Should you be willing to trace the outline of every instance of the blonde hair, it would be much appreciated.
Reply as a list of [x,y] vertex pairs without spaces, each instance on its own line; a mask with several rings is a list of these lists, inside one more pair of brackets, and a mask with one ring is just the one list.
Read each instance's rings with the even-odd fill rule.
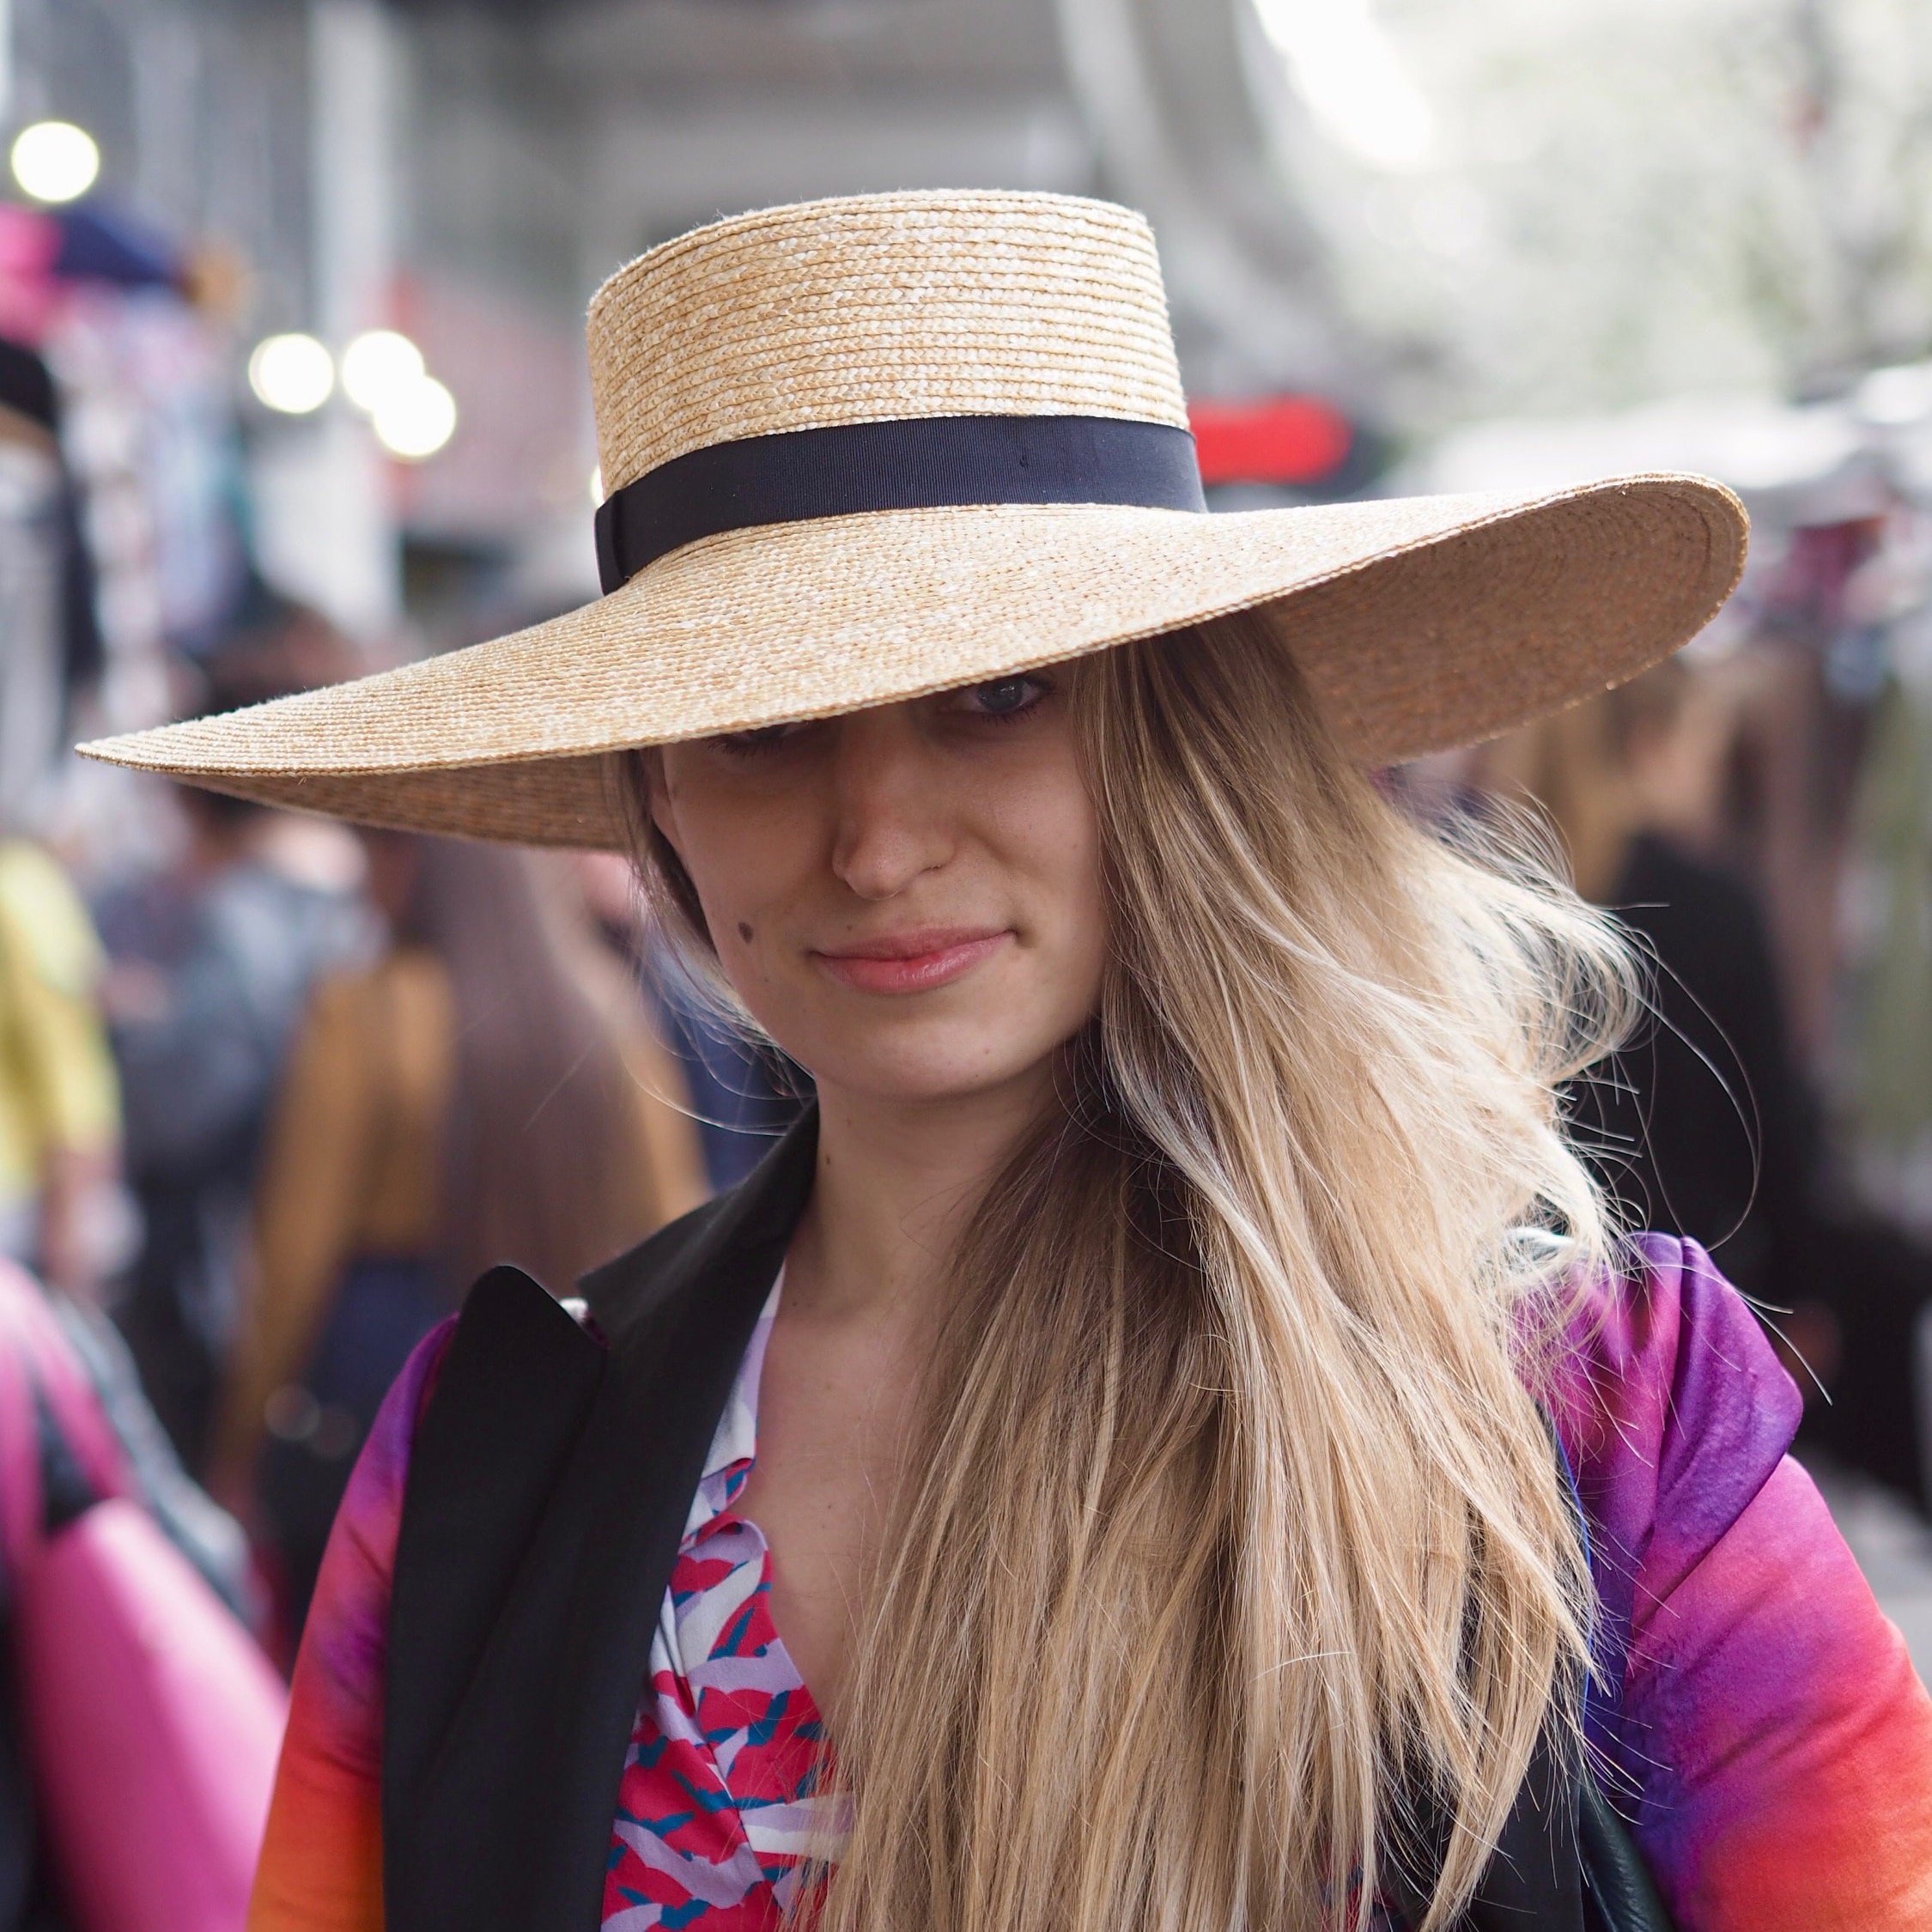
[[[1575,1750],[1590,1596],[1579,1540],[1534,1394],[1576,1282],[1606,1260],[1609,1236],[1595,1186],[1564,1139],[1554,1088],[1613,1038],[1633,992],[1613,931],[1531,861],[1433,836],[1410,822],[1338,750],[1273,635],[1240,617],[1103,653],[1072,671],[1113,924],[1100,1012],[1064,1054],[1063,1104],[993,1182],[952,1263],[954,1291],[878,1573],[870,1584],[852,1692],[833,1744],[854,1826],[816,1922],[826,1932],[1068,1932],[1364,1925],[1397,1869],[1433,1901],[1424,1926],[1444,1928],[1468,1902],[1541,1737]],[[668,909],[702,927],[688,879],[657,839],[648,865]]]

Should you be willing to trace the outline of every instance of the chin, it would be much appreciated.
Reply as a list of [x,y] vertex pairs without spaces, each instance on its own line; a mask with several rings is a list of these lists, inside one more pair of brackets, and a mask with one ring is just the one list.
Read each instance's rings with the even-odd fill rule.
[[935,1037],[844,1043],[846,1050],[819,1053],[814,1073],[821,1086],[889,1103],[927,1104],[968,1099],[1037,1075],[1041,1064],[1050,1057],[1059,1042],[1048,1040],[1032,1050],[1015,1042],[1011,1028],[992,1028],[962,1037],[961,1029],[934,1029]]

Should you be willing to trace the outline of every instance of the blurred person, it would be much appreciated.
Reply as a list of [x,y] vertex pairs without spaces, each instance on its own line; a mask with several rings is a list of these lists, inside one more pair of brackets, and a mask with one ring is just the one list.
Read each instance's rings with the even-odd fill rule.
[[91,553],[83,534],[82,501],[61,447],[62,410],[58,390],[46,361],[34,350],[0,336],[0,827],[39,826],[46,819],[71,738],[70,725],[77,699],[98,681],[104,662]]
[[1482,790],[1533,798],[1553,826],[1579,893],[1612,909],[1642,941],[1654,964],[1653,1015],[1639,1034],[1574,1091],[1579,1125],[1633,1225],[1665,1227],[1699,1240],[1746,1294],[1777,1303],[1780,1291],[1802,1284],[1808,1258],[1799,1251],[1821,1176],[1818,1112],[1793,1055],[1765,918],[1749,882],[1711,858],[1723,782],[1728,721],[1723,695],[1679,658],[1590,702],[1536,724],[1478,752],[1473,776]]
[[1688,1235],[1707,1248],[1760,1310],[1811,1400],[1806,1438],[1926,1507],[1911,1343],[1915,1321],[1932,1297],[1932,1257],[1874,1218],[1847,1210],[1831,1188],[1820,1109],[1793,1048],[1779,972],[1759,897],[1747,879],[1710,855],[1719,837],[1728,741],[1728,694],[1719,680],[1675,659],[1609,694],[1485,748],[1474,768],[1479,784],[1534,798],[1560,836],[1578,890],[1638,937],[1649,967],[1650,1015],[1632,1038],[1570,1090],[1574,1123],[1628,1224]]
[[101,1043],[96,1001],[102,964],[96,935],[63,866],[39,841],[69,743],[68,723],[76,696],[101,670],[101,641],[94,611],[93,579],[75,491],[60,449],[61,411],[57,387],[46,360],[21,344],[0,337],[0,1253],[33,1263],[70,1291],[93,1292],[111,1242],[102,1238],[118,1127],[111,1069]]
[[93,1301],[124,1237],[126,1213],[117,1189],[120,1122],[118,1095],[98,1000],[106,959],[85,906],[58,862],[43,847],[25,839],[0,837],[0,1253],[26,1265],[65,1292]]
[[[118,883],[95,896],[94,913],[112,963],[102,987],[125,1109],[125,1165],[142,1215],[142,1240],[118,1315],[155,1410],[183,1459],[199,1469],[207,1452],[216,1387],[234,1334],[239,1269],[265,1119],[297,1018],[316,974],[368,944],[368,919],[349,891],[285,853],[287,817],[248,801],[185,787],[175,795],[185,835],[178,859],[161,870]],[[313,613],[284,605],[255,617],[206,668],[201,712],[218,714],[301,688],[311,673],[341,668],[345,648],[317,649],[332,635]]]
[[1618,1038],[1635,974],[1613,926],[1520,851],[1431,838],[1371,781],[1389,757],[1469,743],[1631,675],[1700,629],[1742,567],[1742,510],[1716,484],[1651,476],[1561,491],[1206,515],[1151,232],[1130,210],[1058,196],[908,193],[767,210],[689,233],[618,272],[592,305],[603,600],[520,635],[225,723],[106,743],[97,754],[368,817],[635,854],[667,929],[720,1010],[810,1072],[817,1102],[745,1184],[580,1279],[580,1311],[514,1270],[494,1270],[410,1358],[360,1457],[317,1589],[254,1902],[255,1932],[812,1925],[825,1932],[1578,1928],[1596,1918],[1683,1932],[1917,1932],[1932,1919],[1932,1704],[1789,1444],[1800,1402],[1746,1306],[1693,1242],[1620,1241],[1562,1121],[1559,1086]]
[[647,1030],[631,990],[597,957],[588,934],[572,931],[526,857],[459,843],[369,833],[368,892],[390,927],[390,945],[373,965],[328,974],[313,988],[278,1097],[256,1198],[252,1258],[215,1451],[217,1493],[234,1499],[248,1493],[260,1455],[259,1501],[299,1623],[343,1485],[381,1396],[410,1352],[484,1267],[508,1260],[562,1280],[696,1204],[706,1191],[675,1066]]

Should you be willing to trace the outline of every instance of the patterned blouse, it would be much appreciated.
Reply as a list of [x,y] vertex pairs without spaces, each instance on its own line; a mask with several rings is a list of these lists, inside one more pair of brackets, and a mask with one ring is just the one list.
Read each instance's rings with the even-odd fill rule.
[[[1748,1309],[1695,1247],[1645,1236],[1640,1270],[1601,1291],[1582,1315],[1551,1405],[1589,1520],[1592,1571],[1601,1604],[1599,1681],[1587,1715],[1590,1740],[1680,1932],[1921,1932],[1932,1924],[1932,1705],[1808,1479],[1786,1455],[1800,1401]],[[769,1557],[759,1532],[731,1509],[750,1468],[769,1305],[716,1437],[674,1571],[617,1799],[603,1924],[634,1932],[703,1923],[704,1932],[775,1932],[806,1844],[835,1855],[841,1823],[812,1793],[818,1719],[769,1622]],[[291,1716],[249,1923],[252,1932],[381,1932],[380,1776],[386,1618],[410,1439],[449,1336],[447,1326],[422,1344],[377,1419],[338,1516],[295,1673]]]
[[835,1853],[843,1832],[834,1801],[813,1795],[823,1734],[817,1710],[780,1640],[770,1617],[771,1557],[762,1532],[732,1509],[755,1466],[759,1379],[782,1282],[781,1274],[756,1327],[694,1498],[650,1657],[650,1682],[640,1707],[621,1783],[601,1923],[617,1932],[701,1925],[704,1932],[745,1932],[777,1925],[791,1902],[804,1858]]

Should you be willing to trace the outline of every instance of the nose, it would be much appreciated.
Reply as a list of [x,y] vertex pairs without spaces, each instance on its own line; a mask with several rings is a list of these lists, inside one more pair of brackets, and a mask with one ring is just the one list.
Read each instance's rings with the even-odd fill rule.
[[924,742],[908,705],[890,705],[841,720],[831,771],[835,818],[832,868],[853,893],[867,902],[890,899],[925,872],[944,866],[954,852],[954,840],[945,818],[943,794],[931,749]]

